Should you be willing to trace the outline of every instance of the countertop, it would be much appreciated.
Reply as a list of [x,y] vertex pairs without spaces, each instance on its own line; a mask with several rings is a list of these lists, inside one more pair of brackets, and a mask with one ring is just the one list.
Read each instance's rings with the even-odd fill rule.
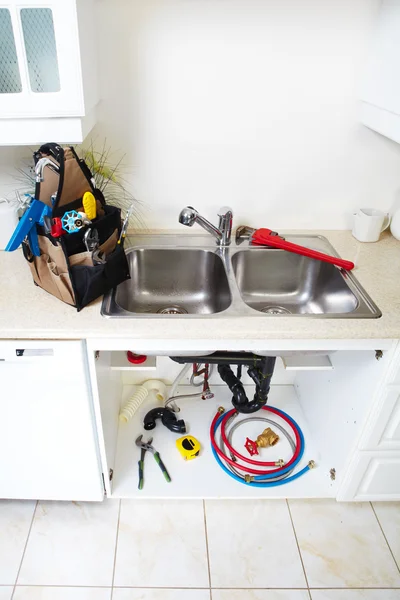
[[0,252],[0,339],[77,339],[106,338],[138,340],[231,340],[346,339],[400,339],[400,242],[385,231],[378,243],[360,243],[354,239],[349,231],[293,231],[289,233],[310,233],[323,235],[329,240],[341,257],[353,261],[356,266],[353,273],[383,313],[380,319],[311,319],[304,316],[263,316],[249,317],[177,318],[166,319],[154,318],[106,319],[100,315],[101,298],[78,313],[74,308],[64,304],[33,284],[28,266],[20,250],[10,253]]

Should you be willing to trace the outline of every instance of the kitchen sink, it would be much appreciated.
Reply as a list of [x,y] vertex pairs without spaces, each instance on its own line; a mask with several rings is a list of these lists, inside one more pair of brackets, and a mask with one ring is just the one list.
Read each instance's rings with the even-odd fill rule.
[[131,279],[124,282],[118,286],[115,297],[116,304],[126,311],[137,314],[160,314],[164,315],[195,314],[209,314],[218,313],[227,309],[231,302],[231,295],[227,277],[221,258],[213,252],[201,249],[160,249],[142,248],[128,251],[127,256],[130,269]]
[[353,312],[359,305],[357,298],[347,284],[341,272],[334,265],[281,250],[271,249],[265,251],[240,251],[235,254],[232,259],[233,268],[242,299],[249,307],[266,314],[340,314]]
[[[122,283],[104,297],[101,311],[103,316],[114,318],[158,318],[169,319],[233,317],[322,318],[350,319],[359,318],[376,318],[382,316],[380,311],[352,273],[329,264],[278,249],[250,246],[248,241],[226,247],[218,247],[211,236],[161,234],[157,235],[139,235],[127,240],[127,258],[129,263],[131,278]],[[339,256],[326,238],[316,235],[287,235],[287,240],[333,256]]]

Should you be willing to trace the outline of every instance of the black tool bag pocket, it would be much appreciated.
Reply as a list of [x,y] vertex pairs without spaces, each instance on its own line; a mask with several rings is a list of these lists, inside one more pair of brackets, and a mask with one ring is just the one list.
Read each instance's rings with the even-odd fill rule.
[[83,264],[77,264],[70,267],[71,278],[73,282],[75,293],[76,305],[79,310],[100,296],[104,294],[125,280],[130,278],[128,262],[122,245],[117,244],[114,250],[105,257],[105,263],[91,265]]
[[[93,223],[93,227],[97,230],[99,237],[99,244],[102,245],[113,233],[117,229],[119,235],[121,228],[121,212],[119,208],[109,205],[104,205],[103,207],[105,214]],[[70,256],[86,251],[86,247],[84,243],[84,236],[87,230],[87,226],[78,231],[78,232],[63,236],[63,239],[67,255]]]

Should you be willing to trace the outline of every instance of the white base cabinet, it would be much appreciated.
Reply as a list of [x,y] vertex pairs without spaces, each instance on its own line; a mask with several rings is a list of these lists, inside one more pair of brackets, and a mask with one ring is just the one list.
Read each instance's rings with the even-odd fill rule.
[[[326,341],[318,348],[294,341],[292,350],[302,355],[302,361],[290,360],[290,369],[281,359],[277,360],[269,402],[293,416],[305,434],[306,449],[301,468],[312,458],[318,467],[297,480],[275,488],[252,489],[233,480],[220,469],[210,450],[209,427],[219,405],[231,408],[231,394],[215,371],[210,382],[216,398],[206,401],[198,399],[182,400],[180,416],[188,422],[190,432],[201,442],[201,456],[186,463],[175,448],[176,434],[171,433],[159,422],[151,434],[173,480],[167,485],[151,455],[146,457],[144,490],[137,489],[139,449],[135,445],[136,436],[145,432],[141,423],[147,411],[160,403],[150,396],[126,425],[119,421],[119,411],[138,385],[151,378],[163,380],[166,385],[171,385],[182,366],[170,360],[168,355],[179,355],[179,341],[172,341],[158,350],[157,341],[148,341],[146,352],[152,358],[144,365],[130,365],[123,359],[127,348],[136,350],[128,340],[89,340],[84,341],[0,341],[0,498],[102,501],[105,495],[117,498],[333,498],[342,501],[400,500],[400,345],[396,340],[338,343],[337,349]],[[288,459],[291,451],[282,443],[273,448],[279,453],[271,459]],[[279,356],[279,342],[271,342],[263,349]],[[181,393],[193,392],[187,375],[180,389]],[[255,386],[245,374],[242,381],[251,395]],[[329,354],[325,368],[321,369],[321,350]],[[230,350],[240,350],[242,342],[227,345]],[[304,361],[304,352],[312,348],[318,355],[308,354]],[[248,434],[253,437],[259,434],[257,427]]]
[[[133,364],[130,370],[123,361],[119,373],[115,357],[123,355],[123,342],[111,341],[102,345],[95,341],[89,343],[89,363],[93,385],[93,397],[104,473],[110,474],[105,483],[107,495],[117,498],[332,498],[345,501],[374,500],[400,500],[400,448],[398,444],[398,419],[397,396],[391,393],[397,386],[399,353],[396,342],[387,340],[381,357],[371,345],[354,349],[329,352],[329,368],[320,370],[321,356],[307,356],[308,368],[300,361],[298,368],[285,369],[283,361],[278,359],[269,396],[269,403],[285,411],[297,421],[304,432],[306,450],[300,469],[312,458],[318,467],[297,480],[278,487],[254,489],[233,480],[217,465],[210,448],[209,427],[219,405],[231,409],[231,394],[215,373],[210,384],[216,398],[205,401],[197,399],[182,400],[180,417],[187,421],[190,433],[200,441],[202,448],[200,457],[186,464],[175,449],[175,436],[159,423],[151,433],[156,447],[170,472],[172,483],[166,484],[153,461],[148,458],[146,465],[147,481],[143,490],[138,490],[137,463],[140,453],[135,444],[136,437],[144,431],[143,418],[147,411],[160,404],[153,397],[144,402],[128,424],[120,423],[118,417],[121,408],[134,392],[137,385],[150,378],[161,379],[170,386],[181,367],[167,357],[165,347],[161,355],[149,350],[148,355],[156,354],[155,366],[151,372]],[[281,458],[287,461],[291,455],[282,442],[273,448],[286,456],[270,455],[272,461]],[[187,375],[178,392],[192,394]],[[244,377],[243,384],[250,385],[248,395],[253,392],[254,385]],[[366,436],[377,441],[365,448]],[[256,427],[247,435],[251,438],[259,434]],[[171,348],[171,355],[180,353]]]
[[92,407],[84,343],[79,341],[39,341],[0,341],[0,498],[67,500],[102,500],[104,493]]

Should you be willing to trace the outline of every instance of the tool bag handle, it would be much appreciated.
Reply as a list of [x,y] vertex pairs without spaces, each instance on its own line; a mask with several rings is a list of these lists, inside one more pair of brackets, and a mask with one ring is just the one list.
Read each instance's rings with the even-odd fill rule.
[[[82,205],[82,198],[85,192],[90,191],[99,203],[99,209],[105,205],[105,200],[101,191],[96,188],[93,176],[85,161],[79,157],[72,146],[64,148],[56,143],[45,143],[34,154],[35,167],[41,158],[47,157],[54,161],[59,172],[54,171],[46,165],[43,170],[43,181],[36,182],[35,193],[35,198],[52,207],[52,217],[59,216],[65,212],[67,205],[70,210]],[[54,204],[51,199],[55,193],[56,197]]]
[[[65,164],[64,157],[64,149],[59,145],[55,143],[46,143],[33,153],[35,168],[39,160],[45,156],[48,156],[53,158],[59,170],[58,179],[58,185],[54,193],[56,193],[56,202],[54,206],[47,198],[48,195],[45,190],[41,194],[42,186],[42,182],[36,181],[35,190],[35,198],[53,207],[53,212],[59,198],[60,198],[63,187],[64,181]],[[43,197],[45,194],[46,198]]]

